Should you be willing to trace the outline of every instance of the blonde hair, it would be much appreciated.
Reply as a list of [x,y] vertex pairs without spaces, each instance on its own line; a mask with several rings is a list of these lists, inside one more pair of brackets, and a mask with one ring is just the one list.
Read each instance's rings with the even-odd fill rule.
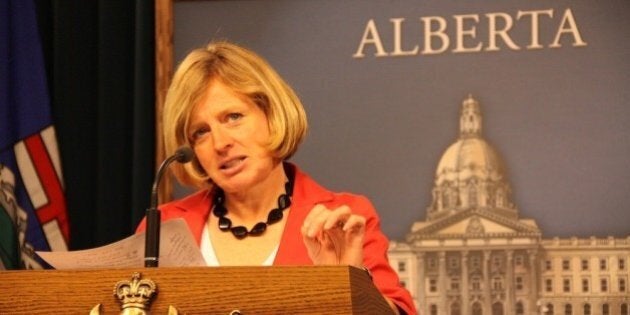
[[[268,149],[280,160],[288,159],[296,152],[307,131],[307,121],[305,112],[300,100],[292,89],[265,60],[252,51],[240,46],[224,41],[210,43],[206,47],[192,50],[179,65],[166,96],[163,113],[163,131],[166,155],[171,156],[181,145],[192,145],[187,133],[191,113],[195,105],[199,103],[212,80],[219,80],[237,93],[245,96],[262,109],[268,119],[270,134]],[[199,188],[208,187],[213,184],[195,157],[192,162],[184,165],[178,164],[172,166],[172,171],[180,183]]]

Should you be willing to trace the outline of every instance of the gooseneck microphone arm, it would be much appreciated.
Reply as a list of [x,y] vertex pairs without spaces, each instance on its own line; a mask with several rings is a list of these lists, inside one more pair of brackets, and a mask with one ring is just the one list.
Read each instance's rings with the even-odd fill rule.
[[145,253],[145,267],[158,267],[159,257],[160,229],[160,212],[157,207],[158,203],[158,189],[161,178],[164,172],[171,163],[175,161],[182,163],[186,163],[192,160],[194,154],[191,148],[186,146],[183,146],[176,150],[175,154],[172,155],[162,162],[157,172],[153,182],[150,206],[146,211]]

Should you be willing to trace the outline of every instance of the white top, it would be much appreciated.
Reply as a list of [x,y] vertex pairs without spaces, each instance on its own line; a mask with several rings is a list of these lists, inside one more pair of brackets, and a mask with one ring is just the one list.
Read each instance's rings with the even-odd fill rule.
[[[210,235],[207,224],[205,225],[202,233],[200,246],[201,252],[208,266],[221,266],[218,260],[210,239]],[[276,256],[279,246],[278,244],[271,253],[269,257],[262,263],[262,266],[271,266]]]

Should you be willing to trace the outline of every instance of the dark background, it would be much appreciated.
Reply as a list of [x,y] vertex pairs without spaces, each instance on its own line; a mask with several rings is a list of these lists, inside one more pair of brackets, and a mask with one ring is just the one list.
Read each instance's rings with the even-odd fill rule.
[[90,1],[37,0],[39,26],[46,64],[54,124],[56,129],[65,184],[67,207],[70,224],[70,249],[89,248],[110,243],[132,234],[148,205],[155,164],[155,109],[154,5],[151,0],[112,0]]

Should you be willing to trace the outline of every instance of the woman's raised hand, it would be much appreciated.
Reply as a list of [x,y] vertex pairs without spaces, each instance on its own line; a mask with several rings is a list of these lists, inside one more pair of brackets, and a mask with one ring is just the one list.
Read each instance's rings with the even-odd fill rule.
[[319,265],[351,265],[359,268],[363,267],[363,243],[366,221],[364,217],[351,213],[351,209],[345,205],[334,209],[329,209],[322,205],[316,205],[307,216],[301,229],[302,236],[309,255],[314,264]]

